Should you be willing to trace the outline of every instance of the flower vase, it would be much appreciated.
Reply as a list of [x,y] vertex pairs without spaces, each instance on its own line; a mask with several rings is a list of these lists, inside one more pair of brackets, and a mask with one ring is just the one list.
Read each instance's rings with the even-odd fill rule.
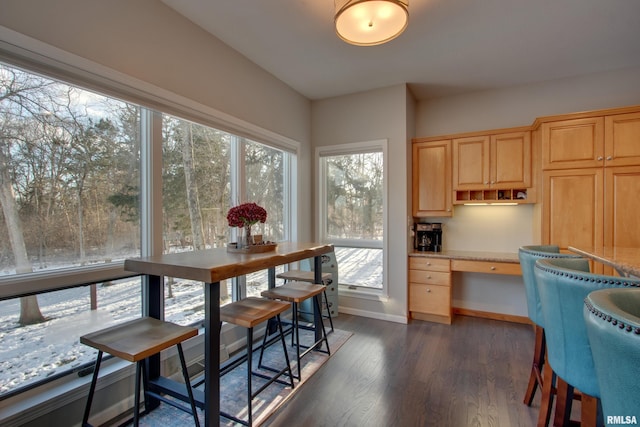
[[245,248],[249,248],[253,243],[251,233],[251,225],[245,225],[244,228],[245,233],[244,234],[244,246]]

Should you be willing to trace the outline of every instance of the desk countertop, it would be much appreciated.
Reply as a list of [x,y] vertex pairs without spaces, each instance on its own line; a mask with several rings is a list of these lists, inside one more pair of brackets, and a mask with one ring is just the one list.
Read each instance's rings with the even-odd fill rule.
[[502,252],[468,251],[450,250],[445,250],[441,252],[429,252],[412,250],[414,251],[409,252],[409,256],[420,257],[426,257],[441,258],[455,260],[486,261],[490,262],[519,263],[518,253]]

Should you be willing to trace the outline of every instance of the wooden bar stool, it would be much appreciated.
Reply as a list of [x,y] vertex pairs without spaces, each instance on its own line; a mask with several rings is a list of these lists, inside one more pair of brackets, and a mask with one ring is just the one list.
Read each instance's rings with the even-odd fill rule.
[[[289,308],[289,304],[261,298],[251,297],[222,306],[220,310],[221,325],[226,322],[247,328],[246,353],[243,358],[236,360],[233,366],[237,366],[239,362],[247,360],[247,383],[248,417],[246,421],[221,411],[221,416],[250,427],[253,423],[252,408],[252,400],[261,392],[286,373],[288,373],[290,387],[294,388],[293,374],[291,369],[280,318],[280,314]],[[253,341],[253,328],[261,323],[274,318],[277,320],[279,334],[285,357],[286,365],[283,369],[279,370],[263,366],[260,361],[260,367],[275,372],[274,376],[267,376],[257,372],[253,372],[252,365]],[[253,375],[269,380],[253,393],[252,386],[252,379]],[[222,368],[221,375],[228,373],[229,369]],[[265,338],[269,332],[265,330]]]
[[[316,336],[321,336],[301,354],[300,350],[301,346],[299,336],[300,325],[297,313],[298,305],[309,298],[313,298],[315,309],[319,313],[321,313],[319,299],[319,295],[323,292],[325,287],[323,285],[311,284],[303,282],[294,281],[262,292],[261,295],[266,298],[284,301],[291,303],[292,307],[292,320],[293,334],[295,337],[295,342],[297,366],[297,372],[296,379],[301,380],[301,358],[313,350],[322,351],[330,356],[330,350],[326,332],[324,326],[321,315],[318,316],[319,320],[319,325],[321,329],[320,334],[314,329],[318,326],[315,321],[313,329],[316,331]],[[319,350],[323,341],[326,346],[326,351]]]
[[[190,382],[181,343],[190,338],[198,335],[198,329],[183,326],[149,317],[144,317],[81,336],[80,341],[81,343],[97,349],[98,353],[83,419],[82,426],[90,426],[88,420],[103,354],[105,352],[121,359],[136,363],[134,410],[134,426],[138,426],[139,422],[140,388],[141,375],[145,397],[152,396],[168,404],[193,415],[196,426],[199,426],[199,422]],[[147,358],[159,353],[173,345],[177,346],[187,393],[190,405],[190,409],[149,390],[145,364]]]
[[[315,283],[315,275],[314,271],[296,270],[290,270],[279,274],[275,277],[283,279],[286,283],[292,281],[306,282],[313,284]],[[334,333],[334,327],[332,319],[330,306],[326,291],[327,284],[331,283],[332,279],[332,274],[324,271],[321,275],[321,284],[325,287],[323,291],[323,300],[327,313],[324,317],[328,319],[330,324],[330,331]]]

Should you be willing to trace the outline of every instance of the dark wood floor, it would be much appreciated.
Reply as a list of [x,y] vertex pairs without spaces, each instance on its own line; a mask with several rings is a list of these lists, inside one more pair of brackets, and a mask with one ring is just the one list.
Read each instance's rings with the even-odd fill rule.
[[448,427],[479,426],[526,427],[535,425],[540,400],[538,391],[532,407],[525,406],[522,402],[527,383],[533,349],[533,329],[526,325],[462,316],[457,316],[451,326],[418,321],[405,325],[343,314],[335,319],[335,327],[355,333],[342,348],[297,392],[293,398],[262,425],[271,427],[299,425],[310,426],[385,426],[431,426]]

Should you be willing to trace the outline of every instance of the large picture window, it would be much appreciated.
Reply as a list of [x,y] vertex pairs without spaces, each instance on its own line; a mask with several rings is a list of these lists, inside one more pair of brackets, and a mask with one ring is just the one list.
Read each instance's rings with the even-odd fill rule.
[[0,262],[2,274],[21,274],[44,270],[101,263],[140,254],[140,239],[137,197],[140,174],[139,107],[0,64],[0,220]]
[[[142,279],[123,271],[123,259],[151,252],[143,239],[144,205],[152,195],[162,195],[162,208],[148,213],[162,223],[161,234],[151,240],[161,242],[164,253],[223,247],[235,237],[225,218],[230,207],[249,200],[267,208],[269,218],[260,231],[269,240],[280,241],[291,238],[291,163],[295,154],[216,128],[107,96],[0,62],[0,332],[3,344],[0,350],[0,400],[83,369],[95,361],[95,351],[79,344],[80,335],[140,316],[143,312]],[[165,279],[165,319],[182,324],[199,324],[204,317],[203,284],[169,277]],[[267,281],[265,271],[229,282],[221,290],[221,305],[242,296],[258,294]],[[146,192],[142,183],[143,163],[151,176],[160,170],[161,180]],[[157,160],[147,147],[162,147],[162,154]],[[162,132],[145,132],[149,119],[152,127]]]
[[365,288],[375,290],[383,290],[384,238],[386,215],[385,206],[385,173],[384,156],[386,149],[386,141],[374,141],[366,143],[350,144],[319,148],[317,152],[319,175],[319,234],[324,242],[334,243],[339,272],[339,284],[352,289]]

